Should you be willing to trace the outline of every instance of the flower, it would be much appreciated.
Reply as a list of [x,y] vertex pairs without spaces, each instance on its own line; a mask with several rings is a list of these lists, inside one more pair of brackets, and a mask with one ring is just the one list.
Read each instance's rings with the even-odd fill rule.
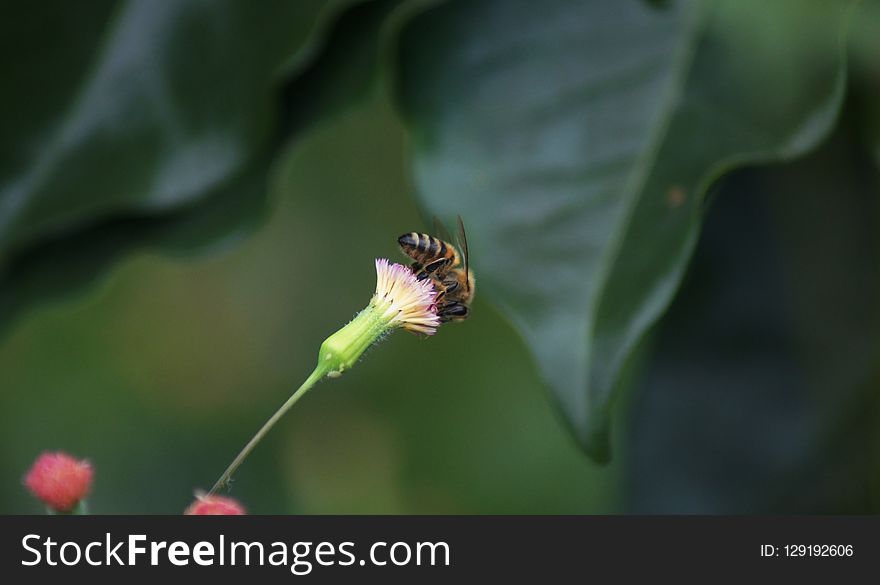
[[347,325],[324,341],[320,349],[318,368],[325,369],[328,376],[335,377],[353,366],[366,349],[393,330],[399,328],[426,335],[433,335],[440,323],[435,304],[436,292],[430,280],[419,280],[409,267],[380,258],[375,261],[377,280],[375,292],[368,306],[363,310]]
[[437,313],[436,300],[437,292],[429,279],[419,280],[409,267],[380,258],[375,261],[377,280],[375,291],[367,307],[357,314],[353,320],[325,340],[320,347],[317,366],[308,378],[264,424],[238,454],[213,486],[207,497],[211,497],[227,483],[238,468],[262,439],[295,403],[319,381],[325,377],[337,377],[352,367],[368,348],[383,337],[396,329],[405,329],[416,334],[433,335],[441,322]]
[[34,496],[41,500],[50,508],[58,512],[70,512],[87,496],[91,488],[93,477],[93,469],[90,463],[84,460],[78,460],[63,452],[45,452],[39,456],[30,469],[24,479],[24,483]]
[[401,264],[391,263],[386,259],[376,259],[377,284],[371,303],[377,310],[382,311],[383,318],[388,319],[389,327],[401,327],[410,331],[427,335],[433,335],[440,323],[435,304],[436,292],[430,280],[418,280],[410,268]]
[[184,513],[186,515],[245,515],[246,512],[243,506],[233,498],[214,495],[208,495],[197,493],[195,501],[188,507]]

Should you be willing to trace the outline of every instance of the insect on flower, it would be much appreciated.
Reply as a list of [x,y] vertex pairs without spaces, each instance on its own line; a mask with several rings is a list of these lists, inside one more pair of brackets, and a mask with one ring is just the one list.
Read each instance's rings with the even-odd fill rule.
[[475,292],[475,281],[474,276],[468,265],[468,249],[466,235],[462,219],[458,216],[458,235],[455,246],[449,243],[450,239],[442,225],[435,219],[435,229],[444,239],[424,233],[412,232],[401,235],[398,240],[401,250],[414,261],[411,267],[418,280],[429,280],[437,292],[436,299],[437,313],[443,323],[451,321],[458,321],[467,319]]
[[318,363],[310,376],[264,424],[238,454],[216,482],[206,497],[212,497],[227,484],[234,473],[262,439],[293,405],[320,380],[326,377],[335,378],[352,368],[369,347],[394,330],[403,329],[420,335],[433,335],[443,322],[466,320],[474,293],[474,277],[468,266],[467,243],[462,220],[458,217],[459,235],[457,247],[436,237],[414,232],[400,236],[398,242],[404,252],[415,261],[411,266],[393,263],[383,258],[376,259],[376,287],[368,305],[346,325],[324,341],[319,350]]

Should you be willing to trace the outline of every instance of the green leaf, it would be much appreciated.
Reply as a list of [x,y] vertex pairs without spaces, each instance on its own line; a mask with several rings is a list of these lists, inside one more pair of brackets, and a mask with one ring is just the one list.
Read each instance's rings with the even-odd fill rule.
[[376,75],[384,29],[399,9],[414,10],[421,2],[400,0],[287,2],[282,0],[254,3],[221,0],[208,6],[195,0],[156,3],[131,1],[118,3],[91,3],[84,9],[66,2],[44,12],[21,5],[20,14],[3,20],[5,90],[0,96],[0,109],[16,114],[2,128],[0,165],[0,326],[34,302],[78,289],[132,250],[147,244],[177,252],[230,240],[260,221],[266,209],[271,164],[292,138],[367,93]]
[[638,513],[877,513],[880,464],[876,454],[880,416],[880,362],[877,358],[880,336],[880,179],[871,169],[870,157],[854,138],[856,126],[848,113],[842,127],[819,151],[795,162],[738,171],[725,178],[715,197],[681,291],[649,340],[654,349],[633,395],[622,452],[627,488],[623,491],[626,511]]
[[[270,132],[271,110],[270,92],[276,72],[296,47],[296,35],[285,34],[313,9],[291,9],[292,3],[278,2],[258,7],[245,3],[221,2],[208,12],[197,2],[154,3],[129,1],[113,6],[97,42],[89,37],[82,41],[91,45],[89,58],[69,87],[60,88],[66,99],[51,110],[32,112],[27,99],[38,92],[39,79],[68,66],[63,52],[47,63],[37,59],[22,76],[30,74],[6,101],[17,107],[11,111],[40,123],[40,134],[26,126],[24,135],[4,139],[4,145],[22,160],[4,174],[0,208],[0,246],[21,246],[49,234],[72,229],[101,217],[128,211],[156,213],[195,202],[242,172],[253,153]],[[33,53],[40,47],[29,47],[5,56],[8,60],[25,51]]]
[[726,170],[754,161],[790,158],[810,149],[830,128],[842,100],[844,73],[840,38],[848,2],[738,0],[645,2],[484,0],[445,4],[413,20],[402,36],[399,105],[414,138],[416,182],[428,212],[447,219],[459,212],[466,221],[480,294],[494,303],[516,324],[582,446],[597,460],[608,459],[608,409],[616,383],[636,344],[670,304],[699,232],[704,194],[714,179]]

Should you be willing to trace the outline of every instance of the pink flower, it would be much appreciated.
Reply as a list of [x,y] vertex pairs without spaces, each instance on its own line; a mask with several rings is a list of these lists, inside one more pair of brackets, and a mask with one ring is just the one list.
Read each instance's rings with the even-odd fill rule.
[[419,280],[409,267],[380,258],[375,261],[377,276],[377,284],[371,304],[377,309],[381,319],[386,322],[388,327],[401,327],[409,331],[426,335],[433,335],[440,324],[435,303],[436,292],[430,280]]
[[34,496],[41,500],[49,507],[58,512],[69,512],[82,500],[87,496],[91,488],[93,477],[93,469],[90,463],[84,460],[78,460],[63,452],[45,452],[39,456],[30,469],[24,479],[24,483]]
[[206,495],[197,493],[195,501],[188,507],[184,513],[186,515],[246,515],[246,510],[239,502],[232,498],[214,495]]

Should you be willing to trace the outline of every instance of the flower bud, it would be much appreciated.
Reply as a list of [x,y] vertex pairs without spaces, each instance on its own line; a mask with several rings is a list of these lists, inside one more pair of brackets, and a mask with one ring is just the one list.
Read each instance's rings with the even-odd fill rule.
[[72,511],[78,503],[85,499],[91,488],[93,477],[93,469],[90,463],[84,460],[78,460],[63,452],[45,452],[37,458],[24,479],[24,483],[34,496],[41,500],[52,510],[63,513]]
[[196,500],[188,507],[184,513],[186,515],[245,515],[246,512],[244,508],[239,502],[232,498],[215,495],[196,494]]

